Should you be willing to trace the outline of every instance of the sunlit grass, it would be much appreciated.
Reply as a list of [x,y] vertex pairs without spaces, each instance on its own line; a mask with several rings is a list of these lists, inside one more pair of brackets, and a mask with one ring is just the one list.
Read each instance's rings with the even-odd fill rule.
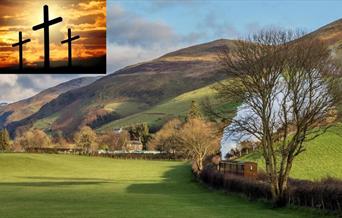
[[322,217],[317,211],[290,208],[278,209],[272,209],[269,204],[258,202],[252,202],[234,195],[226,194],[208,189],[193,180],[189,164],[183,162],[165,161],[119,160],[104,158],[65,155],[31,154],[0,154],[0,198],[1,202],[0,209],[0,217],[10,218],[15,217],[29,218],[34,217],[43,217],[56,218],[67,217],[78,218],[137,217],[141,218],[180,217],[263,217]]

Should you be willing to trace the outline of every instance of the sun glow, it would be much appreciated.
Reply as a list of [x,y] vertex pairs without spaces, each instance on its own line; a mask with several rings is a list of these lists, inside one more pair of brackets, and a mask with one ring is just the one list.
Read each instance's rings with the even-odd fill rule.
[[[1,25],[0,29],[1,33],[0,44],[0,67],[4,67],[17,64],[18,62],[18,47],[12,48],[12,44],[18,42],[18,31],[23,32],[23,40],[30,38],[31,41],[23,46],[25,65],[33,66],[43,61],[44,51],[43,46],[44,38],[44,30],[33,31],[32,27],[43,22],[43,5],[49,5],[49,20],[59,17],[63,17],[63,22],[54,25],[50,27],[50,61],[67,61],[68,49],[66,45],[62,45],[61,41],[67,38],[67,29],[72,27],[72,32],[81,36],[80,40],[75,41],[73,45],[73,58],[82,59],[105,55],[106,48],[105,41],[106,22],[105,21],[106,7],[105,0],[90,1],[88,0],[39,0],[35,1],[19,0],[14,0],[12,4],[8,5],[4,5],[0,2],[0,19]],[[8,7],[13,8],[14,14],[9,12]],[[18,9],[19,1],[22,9]],[[102,37],[96,37],[99,33]]]

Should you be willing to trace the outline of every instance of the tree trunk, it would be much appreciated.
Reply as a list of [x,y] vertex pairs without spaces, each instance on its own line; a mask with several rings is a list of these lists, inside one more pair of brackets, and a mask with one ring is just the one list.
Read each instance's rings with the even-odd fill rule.
[[287,205],[288,201],[288,183],[289,173],[292,166],[292,161],[289,161],[286,166],[285,169],[284,173],[278,175],[274,173],[271,171],[269,175],[270,175],[271,190],[272,195],[272,199],[274,207],[283,207]]
[[279,179],[279,184],[278,182],[279,189],[279,193],[277,197],[274,202],[276,207],[283,207],[287,205],[288,201],[288,184],[289,174],[292,167],[292,163],[293,159],[291,158],[287,160],[286,166],[284,172],[278,179]]
[[285,207],[287,205],[288,201],[288,192],[287,188],[283,189],[285,188],[280,188],[278,193],[273,200],[274,207]]
[[203,169],[203,162],[201,158],[200,157],[197,161],[198,172],[199,171],[200,173]]

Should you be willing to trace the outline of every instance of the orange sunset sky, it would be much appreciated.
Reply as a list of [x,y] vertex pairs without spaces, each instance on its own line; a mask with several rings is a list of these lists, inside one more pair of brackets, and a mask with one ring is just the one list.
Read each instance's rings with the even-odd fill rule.
[[24,65],[34,66],[39,62],[44,61],[44,54],[43,39],[44,33],[43,29],[35,31],[32,30],[32,27],[43,22],[43,7],[46,3],[49,7],[49,20],[59,17],[63,17],[63,22],[50,26],[50,61],[67,61],[67,44],[61,44],[61,41],[67,38],[67,28],[72,28],[72,36],[80,35],[80,39],[73,42],[73,59],[86,59],[94,57],[102,56],[106,54],[106,0],[33,0],[0,0],[0,67],[7,67],[18,63],[18,47],[12,48],[12,44],[18,42],[18,32],[23,31],[23,40],[30,38],[31,42],[24,44],[23,48],[24,54]]

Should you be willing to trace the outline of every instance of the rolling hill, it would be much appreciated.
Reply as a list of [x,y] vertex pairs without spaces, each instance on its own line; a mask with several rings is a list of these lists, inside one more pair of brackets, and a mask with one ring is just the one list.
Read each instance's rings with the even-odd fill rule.
[[[105,76],[86,86],[63,93],[56,98],[41,107],[37,112],[16,121],[7,123],[7,127],[12,133],[16,130],[22,130],[34,127],[52,131],[59,130],[71,136],[80,126],[94,123],[100,117],[106,117],[106,122],[96,128],[102,130],[123,125],[128,125],[138,122],[148,122],[153,125],[160,125],[172,116],[184,115],[184,110],[192,99],[197,99],[196,92],[219,80],[226,79],[227,75],[222,73],[217,58],[217,53],[224,47],[233,48],[234,40],[219,39],[211,42],[193,46],[175,51],[153,60],[129,66],[119,70],[112,74]],[[301,38],[313,37],[326,41],[331,48],[333,56],[342,63],[342,20],[338,20],[323,27]],[[213,97],[210,91],[204,91],[205,97]],[[178,100],[186,97],[186,101]]]
[[[306,150],[295,159],[291,173],[291,177],[296,178],[314,180],[318,180],[322,178],[328,177],[332,177],[340,179],[342,178],[342,164],[340,160],[342,152],[342,123],[338,123],[337,125],[330,129],[324,134],[318,137],[312,141],[306,142]],[[257,151],[241,158],[243,160],[248,160],[258,162],[260,170],[265,168],[265,163],[261,151]]]
[[14,103],[8,104],[0,104],[0,129],[5,126],[9,123],[16,121],[21,120],[33,114],[39,110],[42,106],[58,96],[63,93],[68,91],[88,85],[100,77],[82,77],[80,78],[74,79],[64,83],[62,83],[56,86],[45,90],[32,97]]
[[226,46],[232,46],[232,41],[228,40],[219,40],[183,49],[173,53],[168,54],[152,61],[138,64],[124,68],[114,73],[99,79],[90,85],[69,91],[62,94],[48,103],[41,107],[39,111],[19,121],[10,123],[7,127],[12,133],[15,129],[21,130],[35,126],[49,126],[47,129],[51,131],[61,130],[65,133],[71,134],[81,126],[86,124],[90,124],[96,120],[98,116],[105,116],[109,114],[114,114],[115,119],[120,119],[151,108],[168,99],[172,99],[184,93],[206,86],[224,78],[224,76],[220,71],[216,56],[219,50]]
[[[149,126],[155,127],[159,127],[168,120],[175,117],[185,118],[186,114],[188,111],[193,100],[199,103],[203,101],[208,98],[215,99],[215,92],[212,88],[212,84],[192,91],[190,91],[182,94],[172,98],[164,101],[148,109],[123,118],[108,123],[102,126],[97,130],[104,131],[109,130],[114,128],[125,127],[133,124],[140,123],[144,122],[149,124]],[[217,109],[225,111],[228,113],[226,117],[235,115],[233,112],[238,105],[237,103],[223,103],[215,100],[210,103]]]

